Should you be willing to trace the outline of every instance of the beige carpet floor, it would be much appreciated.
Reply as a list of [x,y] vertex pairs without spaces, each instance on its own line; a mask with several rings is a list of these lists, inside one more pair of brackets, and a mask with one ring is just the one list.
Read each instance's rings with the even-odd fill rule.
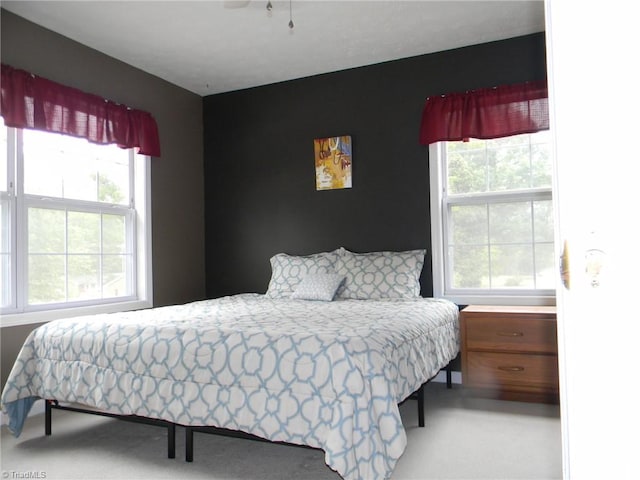
[[[83,414],[53,411],[53,436],[45,437],[42,414],[28,418],[23,434],[17,440],[2,426],[0,467],[2,479],[36,478],[49,480],[98,479],[182,479],[239,480],[252,479],[295,480],[300,479],[339,480],[339,476],[325,465],[323,451],[205,434],[195,432],[194,463],[184,462],[184,429],[177,428],[176,459],[168,459],[166,453],[166,429]],[[410,399],[400,407],[408,437],[408,445],[392,476],[392,480],[411,479],[556,479],[562,477],[560,423],[558,406],[474,398],[458,385],[448,391],[442,383],[431,383],[426,389],[426,428],[417,428],[416,402]]]

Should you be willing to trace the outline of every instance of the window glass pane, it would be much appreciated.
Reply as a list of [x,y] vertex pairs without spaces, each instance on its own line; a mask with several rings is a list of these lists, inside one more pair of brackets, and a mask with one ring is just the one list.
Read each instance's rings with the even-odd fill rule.
[[490,238],[491,244],[497,244],[532,243],[532,227],[531,206],[531,202],[513,202],[509,203],[500,203],[489,205]]
[[5,253],[0,253],[0,280],[1,306],[5,307],[11,304],[11,281],[10,260],[10,255]]
[[0,199],[0,221],[1,225],[0,242],[0,296],[1,306],[5,307],[11,304],[12,300],[11,275],[11,252],[9,214],[9,202],[4,200]]
[[555,266],[554,243],[535,244],[536,280],[536,287],[544,289],[554,289],[556,277],[555,272]]
[[523,288],[530,289],[535,287],[533,271],[533,253],[530,246],[509,245],[491,246],[491,278],[492,288]]
[[110,145],[109,154],[97,160],[98,174],[98,196],[97,200],[101,202],[124,205],[129,204],[129,152]]
[[68,253],[72,254],[85,253],[100,253],[100,214],[83,212],[74,212],[70,211],[68,214]]
[[[0,305],[4,308],[12,303],[11,275],[11,259],[10,226],[10,202],[8,197],[0,197]],[[8,160],[7,129],[4,124],[3,118],[0,116],[0,192],[8,192]]]
[[488,230],[487,205],[457,205],[450,208],[450,237],[454,245],[471,245],[480,243],[484,244],[488,244]]
[[547,201],[537,201],[533,202],[534,224],[535,242],[549,242],[553,243],[554,239],[553,205],[551,200]]
[[101,298],[100,271],[100,255],[70,255],[68,259],[68,301],[88,300]]
[[53,253],[61,254],[65,252],[65,238],[66,214],[63,210],[59,210],[38,208],[28,208],[28,251],[30,254]]
[[68,136],[30,130],[23,130],[24,174],[25,193],[50,197],[102,202],[125,205],[129,204],[129,151],[110,145],[95,145],[84,140]]
[[449,256],[452,267],[451,287],[455,288],[490,288],[489,280],[490,276],[488,246],[458,246],[449,248]]
[[2,224],[2,229],[0,235],[0,253],[5,254],[10,253],[11,246],[10,241],[10,228],[9,219],[10,209],[10,205],[8,201],[0,198],[0,221]]
[[529,145],[529,136],[525,134],[526,135],[517,135],[486,140],[483,142],[486,142],[489,148],[500,149],[515,148]]
[[64,302],[66,298],[65,265],[66,256],[62,255],[44,255],[30,254],[28,257],[28,300],[29,304],[40,304],[47,303]]
[[24,185],[24,192],[28,194],[64,198],[66,168],[64,163],[65,143],[68,137],[36,131],[23,130]]
[[472,139],[468,142],[446,142],[446,153],[448,176],[448,193],[452,195],[456,194],[507,191],[534,188],[549,188],[551,184],[551,162],[549,150],[549,133],[545,131],[529,135],[528,134],[488,140]]
[[7,129],[4,124],[3,118],[0,116],[0,191],[8,191],[7,170],[8,166],[7,149]]
[[125,253],[126,251],[126,220],[124,215],[113,215],[105,214],[102,217],[103,239],[102,237],[103,247],[104,254]]
[[478,140],[467,142],[449,142],[447,145],[447,152],[448,188],[449,194],[458,194],[476,192],[483,192],[487,190],[487,168],[486,151],[484,142]]
[[532,165],[532,187],[537,188],[550,188],[552,183],[551,173],[552,169],[550,156],[548,146],[532,145],[531,159]]
[[530,188],[531,179],[531,174],[529,152],[529,145],[515,146],[510,145],[500,148],[493,148],[488,150],[489,176],[489,191],[503,191]]
[[127,285],[127,278],[126,274],[127,268],[127,262],[131,260],[131,256],[119,255],[109,255],[104,257],[103,270],[103,294],[105,298],[115,297],[119,296],[126,295],[128,290]]

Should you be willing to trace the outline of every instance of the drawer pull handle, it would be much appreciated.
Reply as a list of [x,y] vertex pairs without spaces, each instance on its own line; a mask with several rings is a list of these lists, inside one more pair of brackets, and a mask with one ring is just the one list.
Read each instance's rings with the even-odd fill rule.
[[523,332],[498,332],[496,333],[498,336],[513,337],[519,337],[524,336]]
[[526,369],[524,367],[518,366],[499,366],[498,369],[503,371],[512,372],[518,372],[523,371]]

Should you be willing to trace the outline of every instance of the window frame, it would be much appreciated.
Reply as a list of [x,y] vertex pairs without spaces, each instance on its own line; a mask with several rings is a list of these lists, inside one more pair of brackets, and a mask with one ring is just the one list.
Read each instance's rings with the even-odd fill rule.
[[[450,203],[445,202],[446,188],[445,184],[446,166],[444,161],[446,140],[429,144],[430,207],[431,241],[433,296],[448,299],[460,305],[480,304],[493,305],[555,305],[555,290],[497,290],[491,291],[484,289],[456,289],[448,287],[446,269],[450,268],[447,258],[446,237],[448,230],[448,219],[447,208],[449,204],[461,203],[460,197],[451,199]],[[505,192],[482,194],[475,195],[473,200],[466,200],[465,205],[475,202],[484,204],[483,200],[503,199],[508,200],[517,197],[526,198],[532,200],[551,199],[551,188],[536,188],[528,189],[526,194]]]
[[[16,304],[2,312],[0,326],[5,327],[41,323],[61,318],[102,313],[107,313],[153,307],[152,280],[152,234],[151,211],[151,157],[132,153],[131,158],[130,192],[133,192],[132,205],[134,218],[132,220],[133,235],[126,240],[132,243],[132,250],[135,256],[134,272],[131,279],[133,283],[133,295],[114,299],[104,299],[80,301],[26,307],[25,284],[17,284],[27,280],[17,273],[24,270],[26,258],[27,232],[27,206],[41,204],[51,207],[62,206],[76,210],[91,211],[90,202],[68,199],[38,199],[33,196],[24,195],[22,170],[24,166],[21,158],[14,158],[21,152],[17,145],[21,140],[21,129],[11,128],[3,126],[7,131],[7,148],[13,157],[7,158],[8,170],[7,196],[10,209],[10,226],[11,270],[10,275],[15,297]],[[119,211],[129,210],[128,206]]]

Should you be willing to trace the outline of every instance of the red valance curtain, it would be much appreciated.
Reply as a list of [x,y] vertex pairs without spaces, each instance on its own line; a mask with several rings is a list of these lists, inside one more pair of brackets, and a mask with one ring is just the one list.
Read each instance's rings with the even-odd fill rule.
[[5,126],[41,130],[84,138],[91,142],[102,144],[115,144],[123,148],[137,148],[139,154],[160,157],[160,145],[157,125],[151,114],[125,106],[31,74],[31,73],[1,64],[1,96],[0,115],[4,118]]
[[532,133],[549,128],[547,81],[536,81],[520,84],[508,85],[468,91],[464,93],[455,93],[427,98],[423,111],[420,132],[420,143],[426,145],[439,141],[459,141],[471,138],[488,139],[526,133]]

